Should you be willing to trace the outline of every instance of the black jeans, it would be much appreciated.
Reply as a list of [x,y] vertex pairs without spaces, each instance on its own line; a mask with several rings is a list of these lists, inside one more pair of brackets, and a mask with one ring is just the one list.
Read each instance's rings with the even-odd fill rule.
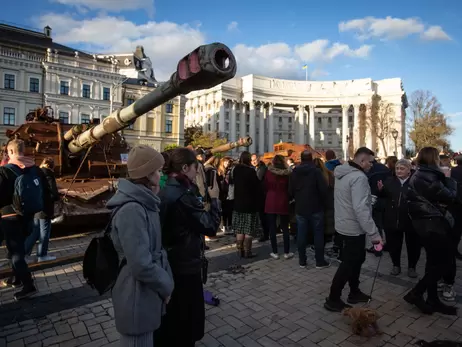
[[267,239],[269,238],[269,229],[267,220],[266,215],[264,212],[265,211],[260,211],[259,213],[260,223],[261,221],[261,226],[263,231],[263,235],[262,236]]
[[408,268],[416,268],[416,265],[420,257],[421,251],[421,246],[420,242],[419,237],[415,231],[411,226],[405,229],[407,230],[399,229],[385,229],[388,250],[393,264],[393,266],[401,267],[401,255],[403,243],[403,240],[405,237],[407,253],[408,261]]
[[342,235],[342,239],[343,243],[341,253],[342,255],[341,260],[342,260],[333,279],[330,291],[329,299],[335,301],[340,300],[343,289],[348,281],[351,293],[359,292],[359,280],[361,268],[366,258],[366,253],[365,249],[366,245],[366,239],[365,235],[355,236],[348,236]]
[[286,254],[288,254],[290,250],[289,224],[289,215],[266,214],[269,231],[270,240],[271,242],[272,252],[276,254],[278,253],[277,240],[276,236],[277,230],[277,220],[279,215],[279,226],[282,230],[283,234],[284,252]]
[[223,226],[227,227],[231,227],[232,225],[232,216],[233,210],[234,200],[223,200],[222,203],[222,212]]
[[450,262],[443,274],[443,279],[444,283],[450,285],[454,285],[457,271],[456,256],[458,251],[458,247],[460,240],[460,234],[458,230],[453,229],[451,235],[450,234],[451,246],[452,246],[449,252],[449,260]]
[[426,252],[427,260],[425,268],[425,275],[416,285],[413,290],[416,295],[423,295],[426,291],[430,300],[437,300],[438,296],[437,291],[437,282],[441,279],[452,260],[453,249],[454,249],[449,236],[443,234],[439,234],[431,232],[428,236],[419,238]]
[[25,241],[26,237],[29,232],[32,220],[28,220],[18,217],[7,217],[1,219],[1,228],[4,234],[7,249],[11,256],[11,263],[14,276],[23,283],[24,287],[29,287],[33,285],[32,277],[25,259]]

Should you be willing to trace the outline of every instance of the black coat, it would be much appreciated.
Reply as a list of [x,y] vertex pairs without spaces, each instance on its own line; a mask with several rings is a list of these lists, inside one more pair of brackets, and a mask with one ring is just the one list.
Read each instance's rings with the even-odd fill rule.
[[181,274],[200,274],[202,267],[202,249],[203,245],[202,236],[215,236],[219,226],[221,218],[221,212],[218,199],[211,199],[210,207],[210,211],[205,211],[204,206],[195,193],[193,189],[189,189],[175,178],[169,178],[166,183],[165,187],[160,191],[158,195],[161,200],[160,211],[160,218],[162,229],[162,233],[163,245],[167,252],[169,261],[174,275]]
[[384,208],[383,217],[383,227],[387,230],[406,230],[413,226],[409,217],[407,197],[409,188],[409,177],[402,185],[400,180],[395,175],[386,179],[383,183],[383,188],[379,193],[378,197]]
[[233,171],[234,193],[234,211],[242,213],[256,213],[261,209],[262,197],[263,193],[262,186],[262,182],[258,179],[256,171],[253,167],[245,165],[239,164],[235,166]]
[[328,205],[327,201],[328,191],[328,185],[320,169],[319,169],[312,163],[306,163],[298,166],[293,170],[289,178],[289,199],[295,199],[295,214],[303,216],[308,216],[314,213],[323,212]]
[[458,202],[456,181],[448,178],[436,167],[420,165],[412,176],[409,181],[408,204],[409,214],[416,230],[420,235],[431,233],[446,233],[454,223],[452,215],[448,212],[448,208]]

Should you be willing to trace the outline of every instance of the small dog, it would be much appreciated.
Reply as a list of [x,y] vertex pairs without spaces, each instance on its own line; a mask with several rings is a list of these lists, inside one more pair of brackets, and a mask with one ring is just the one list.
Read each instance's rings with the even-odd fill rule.
[[379,317],[378,313],[374,310],[369,308],[357,307],[353,307],[342,310],[343,315],[349,317],[352,321],[352,330],[354,334],[366,337],[370,337],[382,334],[377,324],[377,321]]

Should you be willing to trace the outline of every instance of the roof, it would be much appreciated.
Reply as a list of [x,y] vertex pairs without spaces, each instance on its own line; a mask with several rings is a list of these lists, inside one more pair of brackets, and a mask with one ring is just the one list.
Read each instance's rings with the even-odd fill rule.
[[[75,52],[78,52],[79,56],[84,58],[93,59],[93,55],[55,42],[54,43],[51,37],[47,37],[44,33],[0,23],[0,42],[7,43],[16,46],[20,46],[35,49],[43,49],[45,54],[47,49],[57,50],[59,54],[71,56],[75,56]],[[105,62],[109,61],[106,59],[97,58],[98,61]]]

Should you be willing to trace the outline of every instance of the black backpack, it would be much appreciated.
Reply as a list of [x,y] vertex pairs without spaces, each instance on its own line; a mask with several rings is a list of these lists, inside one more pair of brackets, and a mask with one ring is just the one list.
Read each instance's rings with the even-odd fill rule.
[[115,248],[112,240],[110,236],[112,220],[118,209],[117,209],[111,213],[110,220],[105,229],[103,235],[93,238],[85,252],[83,262],[83,276],[87,283],[101,295],[112,289],[116,282],[119,272],[126,263],[125,257],[120,264],[118,254]]

